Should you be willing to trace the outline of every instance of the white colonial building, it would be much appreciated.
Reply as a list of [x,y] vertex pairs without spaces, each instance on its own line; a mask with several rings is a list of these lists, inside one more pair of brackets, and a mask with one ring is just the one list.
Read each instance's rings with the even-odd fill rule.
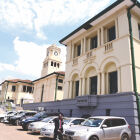
[[65,81],[64,98],[67,99],[75,98],[76,96],[91,95],[100,95],[116,93],[125,92],[130,92],[134,91],[132,63],[131,51],[132,45],[130,42],[130,27],[128,26],[132,23],[132,33],[133,37],[132,39],[133,43],[135,64],[136,78],[136,82],[137,90],[140,94],[140,54],[139,56],[140,48],[140,4],[134,5],[131,10],[131,23],[128,16],[128,8],[135,3],[133,0],[119,0],[104,10],[82,25],[77,29],[61,40],[60,43],[64,44],[67,48],[66,66]]

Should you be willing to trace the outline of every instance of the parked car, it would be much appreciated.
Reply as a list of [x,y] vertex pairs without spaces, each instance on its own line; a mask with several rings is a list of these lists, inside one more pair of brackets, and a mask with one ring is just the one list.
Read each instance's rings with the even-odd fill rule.
[[[86,120],[83,118],[76,118],[72,117],[74,118],[64,118],[64,123],[63,127],[64,131],[72,126],[78,125],[82,123],[82,122]],[[54,124],[50,124],[52,125],[47,125],[41,128],[40,134],[45,137],[52,138],[54,137],[54,126],[55,128]]]
[[12,113],[6,115],[3,120],[2,122],[6,123],[10,122],[8,121],[10,116],[13,116],[17,114],[17,111],[13,111]]
[[64,133],[64,139],[69,140],[67,139],[84,140],[129,140],[131,136],[131,132],[130,127],[126,120],[122,117],[116,117],[101,116],[97,117],[91,117],[84,122],[83,122],[81,126],[80,125],[78,126],[68,128]]
[[5,116],[6,118],[6,116],[11,114],[15,111],[7,111],[9,112],[5,112],[1,114],[0,115],[0,122],[3,122]]
[[55,121],[53,120],[59,116],[51,116],[49,117],[43,119],[43,120],[36,122],[30,123],[28,129],[29,130],[33,132],[35,132],[40,133],[41,128],[44,126],[49,125],[55,123],[52,121]]
[[24,130],[28,130],[28,127],[30,123],[40,121],[47,117],[48,116],[46,112],[40,112],[38,113],[32,117],[26,118],[28,119],[24,119],[21,121],[21,125]]
[[20,110],[8,116],[7,117],[7,122],[10,123],[12,117],[23,114],[25,111],[24,110]]
[[30,117],[36,114],[38,112],[34,111],[26,111],[24,112],[23,112],[14,116],[11,117],[9,123],[13,124],[14,125],[19,125],[20,124],[20,120],[23,119]]

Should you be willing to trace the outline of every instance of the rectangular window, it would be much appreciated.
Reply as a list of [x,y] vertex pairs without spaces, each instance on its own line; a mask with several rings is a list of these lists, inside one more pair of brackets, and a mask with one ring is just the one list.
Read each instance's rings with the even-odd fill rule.
[[140,23],[138,26],[139,38],[140,40]]
[[98,43],[97,42],[97,36],[95,36],[91,38],[90,43],[90,49],[98,48],[97,47]]
[[109,75],[109,89],[110,91],[109,92],[110,94],[115,93],[118,91],[118,86],[117,81],[118,83],[117,76],[117,71],[113,72],[110,72]]
[[75,96],[78,96],[79,94],[79,81],[76,81],[75,84]]
[[58,86],[58,90],[62,90],[62,86]]
[[110,116],[110,109],[106,109],[106,116]]
[[62,79],[58,79],[59,84],[60,83],[63,83],[63,80]]
[[93,76],[95,77],[90,77],[90,94],[97,95],[97,76]]
[[77,48],[77,56],[80,56],[81,52],[81,45],[78,45]]
[[27,92],[32,93],[32,87],[28,86],[27,87]]
[[16,90],[16,86],[12,86],[12,92],[15,92]]
[[23,88],[23,92],[26,92],[26,86],[24,84]]
[[116,35],[115,26],[114,26],[108,29],[108,41],[112,41],[112,40],[116,39]]
[[81,45],[75,45],[74,48],[74,58],[80,56],[81,52]]

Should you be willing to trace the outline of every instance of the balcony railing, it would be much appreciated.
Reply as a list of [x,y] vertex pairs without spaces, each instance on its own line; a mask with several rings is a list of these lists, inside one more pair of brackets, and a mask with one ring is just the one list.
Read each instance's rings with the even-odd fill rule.
[[105,53],[109,52],[109,51],[113,50],[113,43],[111,42],[109,42],[104,45],[105,49]]
[[78,58],[74,58],[73,61],[74,66],[75,65],[78,64]]
[[90,58],[92,55],[92,51],[91,51],[86,54],[86,58]]

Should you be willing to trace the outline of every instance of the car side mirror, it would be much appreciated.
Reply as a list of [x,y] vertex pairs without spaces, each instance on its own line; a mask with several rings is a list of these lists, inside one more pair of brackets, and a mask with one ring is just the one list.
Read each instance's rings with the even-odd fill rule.
[[107,128],[107,125],[103,124],[105,125],[102,125],[102,128]]

